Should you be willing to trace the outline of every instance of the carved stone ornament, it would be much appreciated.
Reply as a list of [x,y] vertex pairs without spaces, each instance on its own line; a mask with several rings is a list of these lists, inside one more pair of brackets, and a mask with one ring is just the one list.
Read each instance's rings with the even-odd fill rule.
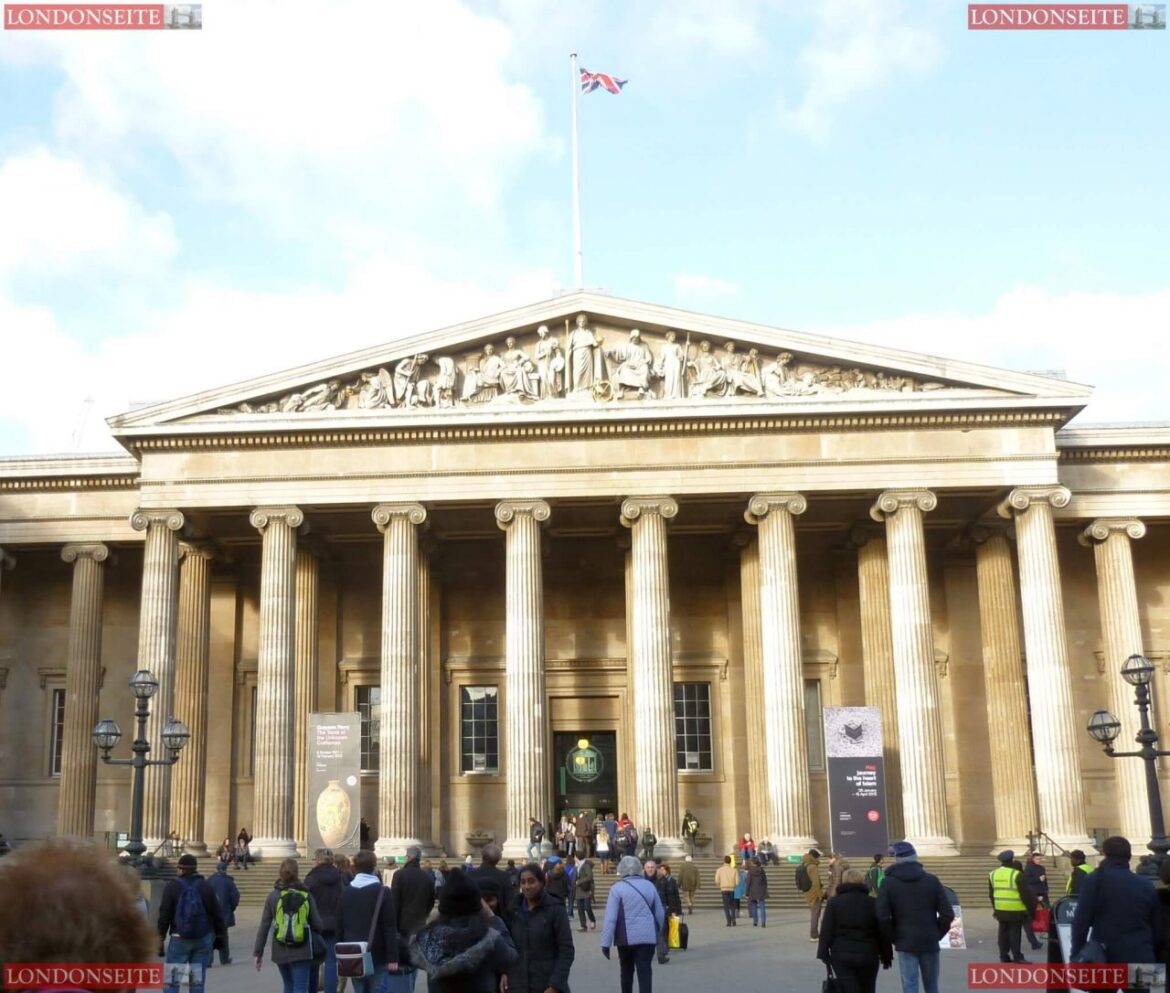
[[1079,544],[1087,547],[1107,540],[1112,533],[1123,533],[1133,540],[1138,540],[1146,535],[1146,525],[1141,520],[1134,518],[1100,518],[1088,525],[1078,537]]
[[558,331],[546,325],[483,343],[463,355],[406,354],[380,367],[307,385],[289,393],[243,402],[218,413],[319,413],[340,410],[474,409],[486,405],[550,405],[566,402],[596,404],[631,401],[780,400],[942,390],[948,386],[882,370],[828,364],[783,350],[761,352],[759,348],[733,340],[713,340],[678,331],[596,330],[585,313]]
[[282,521],[293,529],[300,528],[304,523],[304,514],[300,509],[294,506],[269,506],[255,508],[248,517],[251,526],[262,532],[274,521]]
[[130,520],[131,527],[137,531],[147,531],[151,525],[166,527],[169,531],[180,531],[186,523],[184,515],[179,510],[149,510],[139,509],[132,513]]
[[1013,489],[997,508],[998,515],[1005,519],[1010,519],[1017,514],[1024,512],[1034,503],[1047,503],[1057,509],[1066,507],[1071,500],[1071,491],[1065,487],[1058,485],[1026,486]]
[[774,510],[783,510],[794,516],[798,516],[804,513],[807,508],[807,500],[803,495],[795,492],[758,493],[749,499],[744,518],[748,524],[755,525],[769,513]]
[[633,527],[634,522],[640,517],[657,514],[666,519],[676,517],[678,510],[678,504],[674,499],[668,496],[653,496],[649,497],[633,497],[625,499],[621,506],[621,523],[627,527]]
[[551,515],[551,507],[545,500],[509,500],[498,503],[493,511],[499,528],[506,531],[516,516],[526,514],[531,515],[536,522],[547,522]]
[[384,532],[389,527],[392,520],[398,517],[404,517],[411,525],[418,526],[423,524],[427,517],[427,511],[422,504],[405,502],[379,504],[372,510],[372,519],[379,531]]
[[879,522],[884,521],[886,517],[894,514],[903,507],[914,506],[921,512],[926,513],[935,509],[937,505],[937,496],[929,490],[919,489],[911,490],[888,490],[881,493],[870,510],[871,519]]

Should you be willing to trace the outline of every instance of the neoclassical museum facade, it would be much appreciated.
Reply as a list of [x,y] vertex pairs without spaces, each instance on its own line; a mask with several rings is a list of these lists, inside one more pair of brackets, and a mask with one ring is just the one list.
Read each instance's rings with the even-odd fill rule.
[[[1083,731],[1094,709],[1114,710],[1132,736],[1137,715],[1119,665],[1138,651],[1155,661],[1154,716],[1162,731],[1170,703],[1170,427],[1070,427],[1092,390],[1066,381],[693,314],[593,293],[576,294],[116,417],[109,424],[126,455],[0,458],[0,829],[11,839],[127,831],[132,803],[127,770],[102,764],[89,736],[99,718],[112,717],[134,736],[129,676],[144,667],[160,680],[148,733],[173,714],[191,726],[192,742],[175,766],[147,773],[144,818],[148,846],[173,832],[194,850],[248,827],[263,854],[286,854],[306,846],[306,730],[310,712],[358,712],[361,723],[361,811],[382,854],[419,842],[459,854],[481,833],[523,849],[530,815],[548,821],[567,808],[625,811],[672,850],[687,807],[721,850],[746,829],[789,852],[829,841],[823,708],[880,707],[892,833],[935,855],[1019,845],[1037,827],[1063,845],[1088,849],[1100,832],[1149,833],[1142,763],[1109,760]],[[590,775],[576,776],[570,757],[586,749]]]

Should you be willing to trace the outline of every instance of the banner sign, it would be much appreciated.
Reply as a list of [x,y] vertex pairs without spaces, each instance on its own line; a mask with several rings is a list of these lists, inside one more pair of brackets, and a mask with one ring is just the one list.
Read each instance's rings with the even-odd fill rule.
[[356,712],[344,713],[313,713],[309,715],[308,744],[307,819],[308,849],[310,854],[320,847],[350,854],[358,852],[360,840],[360,716]]
[[833,851],[850,856],[868,856],[886,852],[888,846],[887,817],[880,709],[872,707],[825,708],[823,712],[828,777],[831,841]]

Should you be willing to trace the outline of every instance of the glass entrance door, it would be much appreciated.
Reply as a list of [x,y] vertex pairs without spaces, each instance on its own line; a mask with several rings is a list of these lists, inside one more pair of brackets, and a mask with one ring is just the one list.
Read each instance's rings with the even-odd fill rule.
[[610,731],[596,732],[585,731],[554,732],[554,779],[556,795],[556,817],[577,815],[583,809],[591,816],[612,811],[617,815],[617,757],[616,732]]

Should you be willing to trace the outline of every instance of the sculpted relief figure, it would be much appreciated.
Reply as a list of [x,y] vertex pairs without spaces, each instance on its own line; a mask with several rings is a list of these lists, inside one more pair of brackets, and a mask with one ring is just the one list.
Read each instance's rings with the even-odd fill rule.
[[725,395],[734,395],[741,392],[760,397],[765,396],[758,361],[758,351],[752,348],[747,355],[737,355],[735,343],[729,341],[724,346],[723,362],[727,383]]
[[616,395],[620,398],[628,390],[633,390],[638,397],[645,398],[650,396],[650,379],[653,367],[653,356],[648,346],[642,341],[639,330],[635,328],[631,330],[627,344],[605,350],[605,355],[619,363],[615,373]]
[[765,394],[770,397],[781,398],[802,395],[809,395],[817,392],[814,373],[806,373],[799,377],[793,373],[791,366],[793,355],[787,352],[780,352],[774,361],[765,365],[762,371]]
[[438,373],[434,385],[433,393],[435,401],[440,408],[451,408],[455,406],[455,402],[457,379],[457,369],[453,359],[446,356],[438,356],[435,361],[438,368]]
[[362,409],[371,409],[389,406],[393,406],[393,379],[390,374],[385,368],[380,368],[377,373],[365,372],[361,374],[361,383],[358,393],[358,407]]
[[508,337],[505,342],[505,351],[502,358],[503,366],[501,373],[501,386],[503,394],[518,397],[523,400],[537,400],[539,396],[539,385],[536,367],[532,361],[522,349],[518,347],[514,337]]
[[550,334],[547,325],[542,325],[537,329],[538,341],[536,345],[536,363],[541,399],[561,396],[563,389],[563,373],[565,366],[565,359],[557,339]]
[[570,333],[567,346],[568,391],[571,395],[590,392],[595,382],[602,379],[604,375],[599,375],[596,366],[601,357],[599,352],[602,342],[587,325],[586,315],[580,314],[576,319],[576,325]]
[[699,343],[698,353],[693,361],[687,361],[695,377],[690,385],[690,395],[696,397],[723,396],[727,385],[727,375],[720,358],[711,352],[710,341],[704,340]]
[[420,354],[402,360],[395,366],[394,377],[394,392],[396,404],[407,408],[430,404],[430,382],[420,378],[421,369],[429,362],[429,355]]
[[682,346],[677,343],[677,334],[671,329],[665,333],[665,342],[661,349],[658,362],[655,368],[655,375],[662,380],[662,399],[676,399],[684,397],[686,384],[685,375],[687,359]]

